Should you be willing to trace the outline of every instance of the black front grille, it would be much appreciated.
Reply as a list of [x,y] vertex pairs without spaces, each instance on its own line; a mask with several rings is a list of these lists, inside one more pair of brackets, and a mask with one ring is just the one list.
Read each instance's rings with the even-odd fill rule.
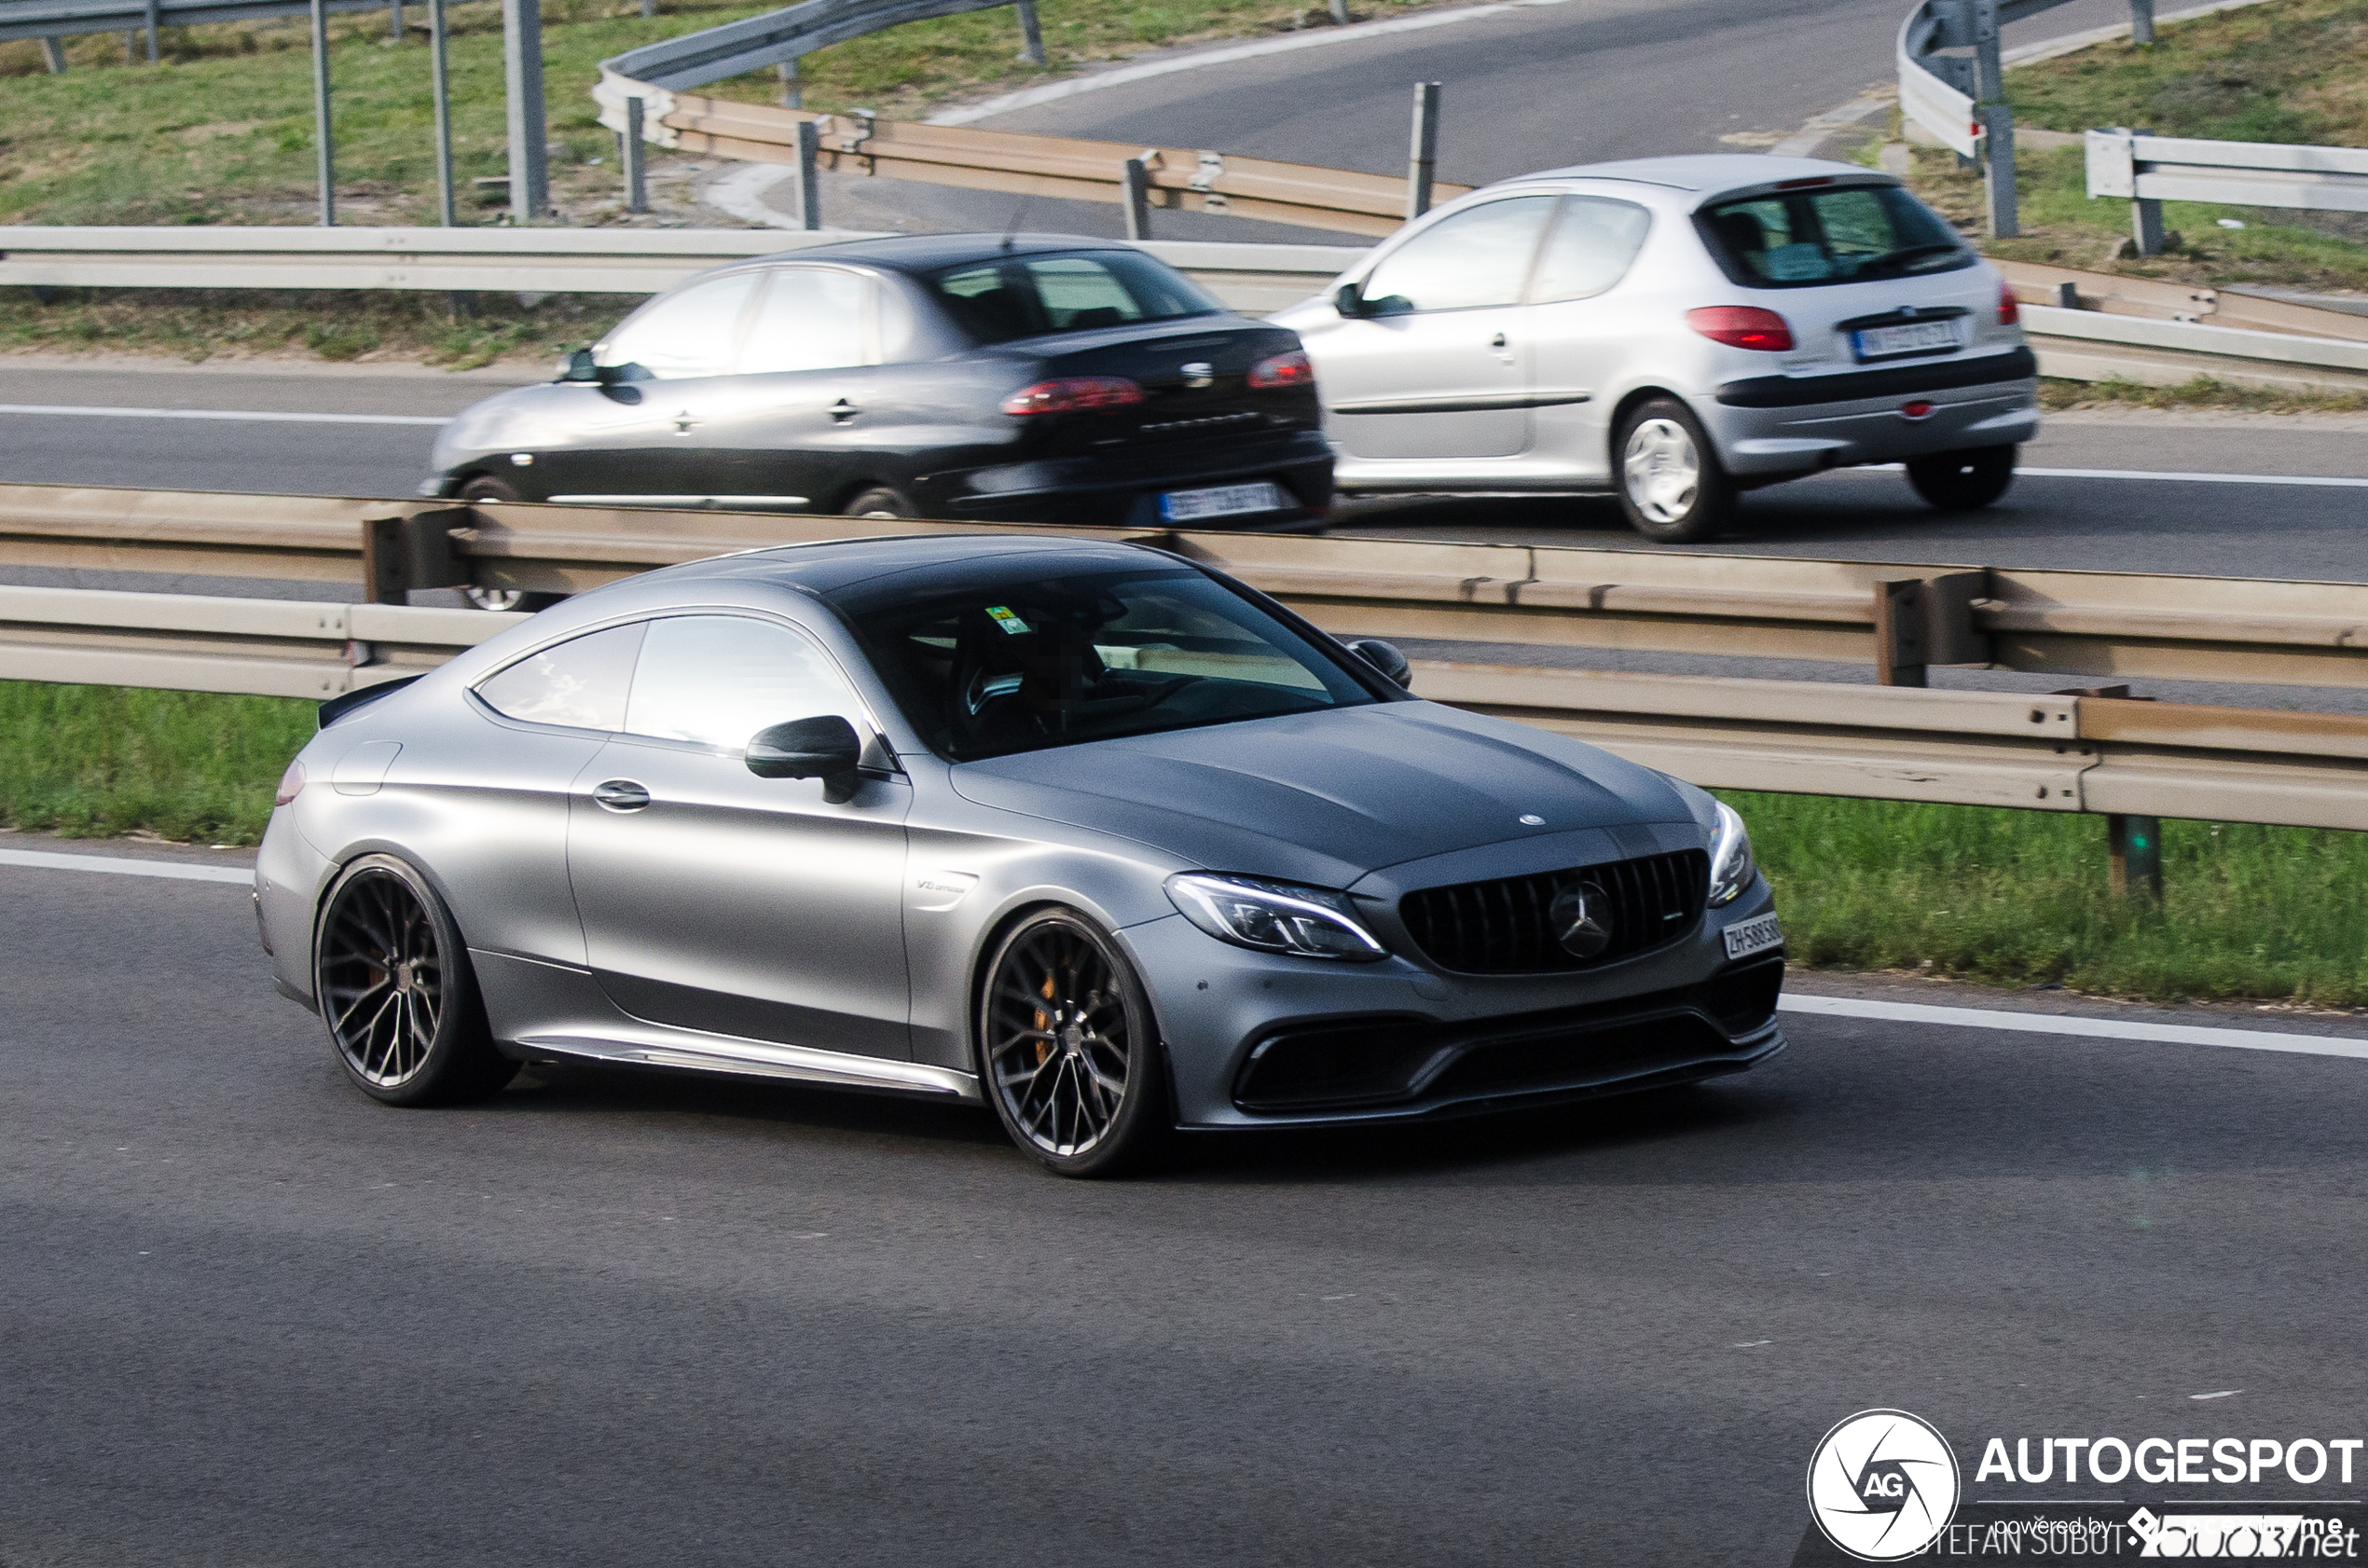
[[[1411,892],[1399,900],[1399,915],[1411,938],[1426,956],[1445,970],[1470,974],[1511,974],[1567,971],[1591,968],[1659,946],[1691,930],[1703,913],[1707,889],[1708,855],[1694,849],[1616,862]],[[1601,889],[1608,908],[1609,942],[1601,952],[1582,958],[1564,949],[1548,914],[1564,888],[1583,882]]]

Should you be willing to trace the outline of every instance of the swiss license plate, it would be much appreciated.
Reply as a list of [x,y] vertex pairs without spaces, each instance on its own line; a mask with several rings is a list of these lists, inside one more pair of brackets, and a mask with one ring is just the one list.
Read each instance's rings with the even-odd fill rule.
[[1852,333],[1855,355],[1862,360],[1955,350],[1960,346],[1957,324],[1953,320],[1937,320],[1864,329]]
[[1282,510],[1287,505],[1278,486],[1270,482],[1252,483],[1164,493],[1159,497],[1159,510],[1163,520],[1173,523],[1224,516]]
[[1730,925],[1725,928],[1724,937],[1727,956],[1732,960],[1780,946],[1784,940],[1776,915],[1770,914]]

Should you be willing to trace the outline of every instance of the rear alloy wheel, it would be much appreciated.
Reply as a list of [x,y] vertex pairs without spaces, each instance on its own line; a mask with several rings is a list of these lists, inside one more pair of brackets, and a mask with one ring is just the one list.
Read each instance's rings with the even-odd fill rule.
[[887,487],[874,487],[860,492],[845,507],[844,516],[866,518],[902,519],[916,518],[919,515],[917,509],[901,492]]
[[462,941],[442,901],[413,867],[392,856],[373,855],[357,860],[341,873],[325,902],[316,950],[316,995],[344,1066],[360,1088],[383,1103],[423,1107],[479,1097],[501,1090],[519,1068],[493,1045]]
[[1648,539],[1660,543],[1689,543],[1710,539],[1732,514],[1735,493],[1697,419],[1682,404],[1671,399],[1656,399],[1638,406],[1622,421],[1617,440],[1620,502],[1631,525]]
[[1944,512],[1975,511],[1989,505],[2003,497],[2013,482],[2019,447],[2008,445],[1939,454],[1910,460],[1906,465],[1909,481],[1920,496],[1934,508]]
[[[559,602],[564,596],[555,593],[481,587],[469,585],[459,591],[475,607],[484,611],[534,612]],[[512,485],[489,475],[479,475],[469,480],[459,492],[458,499],[463,502],[516,502],[523,499]]]
[[1124,957],[1093,922],[1074,911],[1055,908],[1026,918],[1005,937],[989,961],[980,1013],[980,1058],[986,1096],[1012,1140],[1055,1174],[1102,1177],[1141,1166],[1155,1156],[1172,1127],[1155,1030],[1147,997]]

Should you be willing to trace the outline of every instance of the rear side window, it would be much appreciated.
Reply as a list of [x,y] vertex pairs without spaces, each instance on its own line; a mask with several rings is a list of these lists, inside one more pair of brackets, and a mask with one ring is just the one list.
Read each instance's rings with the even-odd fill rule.
[[1840,186],[1774,194],[1711,205],[1698,216],[1698,228],[1730,280],[1746,286],[1770,288],[1811,286],[1949,270],[1973,264],[1973,254],[1950,225],[1897,186]]
[[1372,313],[1383,315],[1518,304],[1541,237],[1559,199],[1542,196],[1508,199],[1470,208],[1438,222],[1391,252],[1365,280],[1360,291]]
[[1223,308],[1182,276],[1149,255],[1129,252],[1096,252],[1089,254],[1006,256],[938,274],[930,282],[948,312],[964,331],[983,343],[1218,313]]
[[737,369],[742,374],[832,369],[867,364],[865,320],[869,283],[857,274],[821,268],[791,268],[773,270],[740,352]]
[[846,717],[861,734],[871,727],[862,707],[829,657],[810,639],[778,623],[731,615],[683,615],[649,622],[622,727],[630,734],[691,742],[721,751],[738,753],[758,731],[790,721],[832,715]]
[[1630,202],[1587,197],[1566,198],[1552,225],[1531,287],[1531,300],[1541,303],[1586,298],[1610,289],[1624,276],[1641,248],[1651,224],[1647,210]]
[[479,683],[476,694],[498,712],[514,720],[610,732],[622,727],[636,657],[643,640],[645,624],[639,623],[590,634],[554,645],[516,663]]

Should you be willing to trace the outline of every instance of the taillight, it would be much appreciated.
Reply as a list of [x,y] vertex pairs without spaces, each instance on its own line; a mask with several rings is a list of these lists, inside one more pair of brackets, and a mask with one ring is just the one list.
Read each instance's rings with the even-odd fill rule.
[[306,771],[300,760],[292,761],[284,772],[275,793],[275,806],[285,806],[295,800],[306,784]]
[[2019,325],[2019,302],[2011,283],[2002,281],[1997,309],[1997,323],[2001,325]]
[[1762,308],[1722,306],[1690,309],[1685,317],[1689,327],[1700,335],[1729,346],[1763,351],[1784,351],[1796,346],[1788,324],[1781,315]]
[[1260,361],[1250,369],[1247,375],[1247,385],[1254,389],[1283,389],[1313,386],[1315,379],[1312,363],[1303,351],[1295,351]]
[[1040,381],[1008,395],[999,406],[1002,412],[1015,417],[1110,409],[1143,403],[1147,394],[1137,383],[1120,377],[1075,377]]

